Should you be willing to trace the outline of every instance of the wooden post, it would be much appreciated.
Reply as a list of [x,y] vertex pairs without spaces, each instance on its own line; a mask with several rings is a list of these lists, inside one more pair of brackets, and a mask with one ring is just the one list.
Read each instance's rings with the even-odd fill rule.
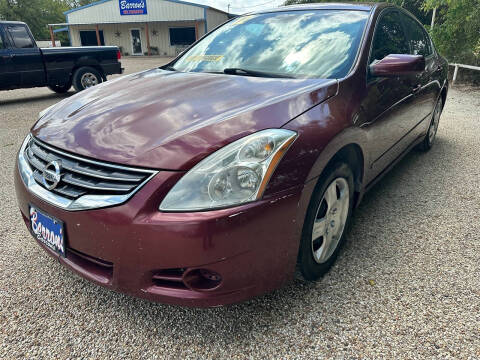
[[150,56],[151,56],[150,41],[149,31],[149,27],[148,23],[145,23],[146,27],[145,28],[146,39],[147,45],[147,55]]
[[52,47],[56,47],[55,38],[54,32],[53,31],[53,27],[51,26],[48,28],[50,29],[50,33],[52,45]]
[[199,38],[199,25],[197,21],[195,23],[195,37],[197,41]]
[[96,32],[97,42],[98,46],[101,46],[101,42],[99,28],[98,23],[96,26]]
[[433,10],[432,17],[431,26],[431,30],[433,29],[435,21],[436,13],[437,8],[434,8]]
[[452,85],[455,84],[456,78],[457,78],[458,70],[459,67],[458,64],[455,64],[454,74],[453,76]]

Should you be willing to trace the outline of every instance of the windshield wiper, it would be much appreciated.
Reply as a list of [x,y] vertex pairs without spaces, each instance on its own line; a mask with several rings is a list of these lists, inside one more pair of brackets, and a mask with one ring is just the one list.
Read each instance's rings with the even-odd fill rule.
[[280,78],[296,78],[294,77],[289,75],[266,72],[252,70],[240,68],[225,68],[223,72],[226,74],[233,75],[242,75],[259,77]]

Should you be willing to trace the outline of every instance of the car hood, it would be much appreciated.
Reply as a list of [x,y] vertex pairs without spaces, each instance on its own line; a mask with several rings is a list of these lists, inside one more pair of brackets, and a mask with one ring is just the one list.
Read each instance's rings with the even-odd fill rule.
[[279,128],[303,112],[336,94],[338,86],[337,80],[263,78],[217,74],[172,72],[159,69],[155,69],[113,80],[75,95],[54,106],[32,127],[32,134],[38,139],[58,148],[98,160],[156,169],[187,170],[214,151],[235,140],[254,132],[269,128]]

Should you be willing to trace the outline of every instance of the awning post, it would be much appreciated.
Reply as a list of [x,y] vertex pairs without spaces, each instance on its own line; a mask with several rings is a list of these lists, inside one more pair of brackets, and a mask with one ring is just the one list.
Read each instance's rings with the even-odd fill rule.
[[101,46],[101,42],[99,28],[98,23],[96,26],[96,32],[97,42],[98,46]]
[[50,34],[51,37],[52,47],[56,47],[55,38],[54,32],[53,31],[53,27],[51,26],[49,26]]
[[147,47],[147,55],[150,56],[151,56],[150,42],[149,31],[149,27],[148,23],[145,23],[146,27],[145,28],[146,37]]

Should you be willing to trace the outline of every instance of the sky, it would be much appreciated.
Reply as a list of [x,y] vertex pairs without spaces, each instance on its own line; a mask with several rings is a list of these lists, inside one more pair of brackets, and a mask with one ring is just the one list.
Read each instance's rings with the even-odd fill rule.
[[190,0],[188,1],[197,3],[214,7],[224,11],[228,11],[228,4],[230,4],[230,12],[233,13],[238,14],[270,8],[276,7],[283,4],[285,0],[250,0],[246,1],[236,0]]

